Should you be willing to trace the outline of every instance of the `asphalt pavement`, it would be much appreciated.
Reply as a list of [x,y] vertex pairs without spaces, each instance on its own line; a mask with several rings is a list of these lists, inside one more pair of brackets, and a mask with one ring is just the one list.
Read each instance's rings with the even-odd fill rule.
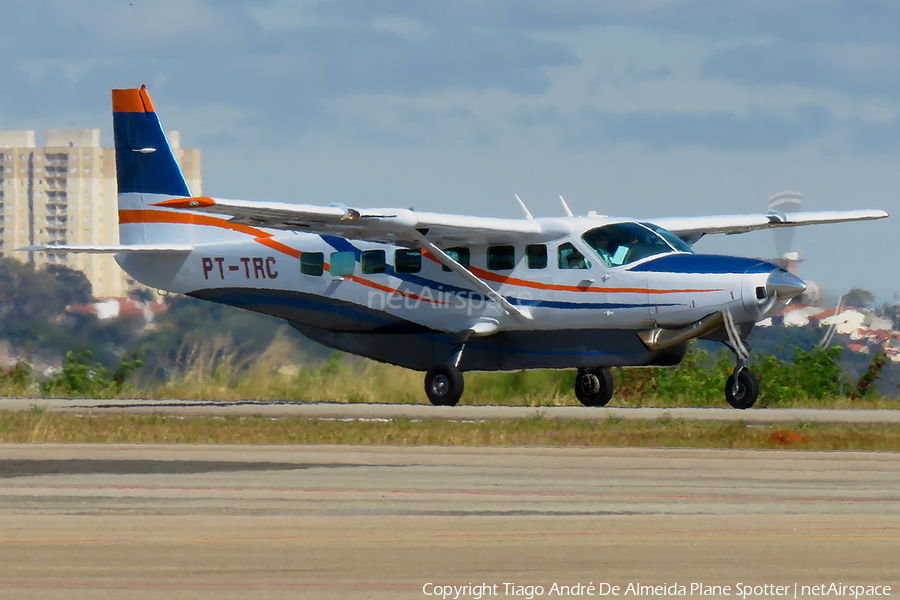
[[138,445],[0,445],[0,597],[72,599],[231,598],[429,598],[453,585],[461,598],[478,598],[472,586],[487,585],[496,597],[549,597],[554,586],[591,586],[618,586],[622,596],[628,585],[705,586],[707,597],[741,597],[737,590],[787,588],[833,584],[900,587],[900,459],[892,453],[655,449]]

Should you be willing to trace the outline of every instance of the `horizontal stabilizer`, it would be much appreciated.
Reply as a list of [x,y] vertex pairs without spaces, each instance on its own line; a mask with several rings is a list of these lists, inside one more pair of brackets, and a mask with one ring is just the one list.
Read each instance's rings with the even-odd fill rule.
[[181,244],[138,244],[134,245],[37,245],[20,248],[16,251],[36,251],[52,253],[78,253],[101,254],[136,253],[163,254],[186,253],[193,251],[193,246]]

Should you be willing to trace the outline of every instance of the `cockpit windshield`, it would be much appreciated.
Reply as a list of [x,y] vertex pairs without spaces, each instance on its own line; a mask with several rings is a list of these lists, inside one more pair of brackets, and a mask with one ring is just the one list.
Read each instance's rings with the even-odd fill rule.
[[641,223],[641,225],[649,228],[662,237],[678,252],[693,253],[692,248],[684,241],[671,232],[663,228],[651,223]]
[[669,232],[650,224],[626,223],[620,223],[599,227],[588,231],[581,237],[609,268],[628,264],[653,255],[675,252],[692,252],[686,244]]

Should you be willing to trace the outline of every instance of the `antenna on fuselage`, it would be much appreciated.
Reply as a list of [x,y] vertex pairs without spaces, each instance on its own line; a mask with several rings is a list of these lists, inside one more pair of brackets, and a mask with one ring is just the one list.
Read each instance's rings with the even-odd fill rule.
[[514,196],[518,202],[525,215],[525,219],[529,219],[529,220],[533,219],[533,216],[528,209],[524,203],[518,195],[519,194],[514,194]]
[[562,195],[558,195],[560,200],[567,217],[573,217],[574,215],[567,204]]

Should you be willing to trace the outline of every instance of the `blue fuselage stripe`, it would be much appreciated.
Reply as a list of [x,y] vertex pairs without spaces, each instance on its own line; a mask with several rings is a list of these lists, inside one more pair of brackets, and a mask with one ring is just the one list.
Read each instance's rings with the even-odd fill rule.
[[[682,306],[678,303],[585,303],[550,300],[523,299],[508,295],[508,300],[515,305],[566,310],[592,309],[601,310],[640,308],[645,309],[657,306]],[[423,287],[432,298],[451,293],[470,298],[485,299],[481,293],[470,289],[440,282],[415,274],[397,273],[389,263],[386,267],[385,274],[405,282]],[[320,237],[338,252],[353,252],[357,262],[361,260],[362,251],[354,246],[346,239],[334,236],[322,235]]]

